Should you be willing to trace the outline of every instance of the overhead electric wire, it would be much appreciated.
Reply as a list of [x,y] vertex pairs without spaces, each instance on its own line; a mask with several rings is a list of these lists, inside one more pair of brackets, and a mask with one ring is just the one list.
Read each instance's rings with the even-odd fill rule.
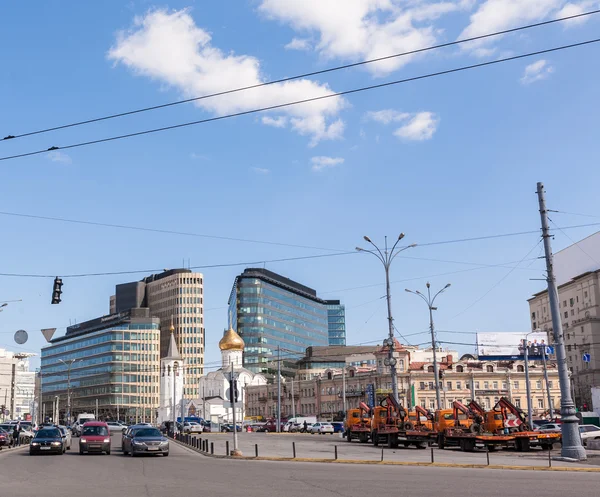
[[0,215],[61,222],[88,225],[113,228],[168,234],[180,235],[194,237],[206,238],[240,242],[262,244],[298,248],[339,252],[343,250],[340,249],[326,248],[278,242],[249,239],[214,235],[201,234],[190,232],[183,232],[172,230],[140,227],[136,226],[73,219],[49,216],[26,214],[4,211],[0,211]]
[[81,142],[59,147],[53,146],[47,149],[0,157],[0,161],[8,160],[36,155],[57,150],[65,150],[145,135],[207,123],[293,106],[367,91],[389,87],[409,82],[455,73],[535,56],[583,46],[600,42],[600,38],[580,42],[498,59],[460,67],[392,81],[328,94],[316,97],[308,98],[224,115],[183,123],[109,137]]
[[25,137],[93,123],[145,112],[174,106],[262,87],[328,73],[402,57],[471,42],[543,26],[575,19],[600,13],[600,9],[590,11],[522,26],[445,43],[408,51],[348,64],[341,65],[321,70],[309,72],[266,82],[245,86],[205,95],[167,103],[104,116],[38,130],[4,137],[3,141]]
[[556,213],[561,214],[577,216],[583,217],[596,218],[600,218],[600,216],[598,215],[594,215],[578,213],[569,212],[557,210],[548,209],[548,212]]
[[597,265],[599,265],[600,267],[600,262],[599,262],[591,255],[581,247],[579,243],[569,236],[564,230],[557,226],[555,222],[550,218],[548,217],[549,220],[555,227],[557,229],[567,238],[584,254]]

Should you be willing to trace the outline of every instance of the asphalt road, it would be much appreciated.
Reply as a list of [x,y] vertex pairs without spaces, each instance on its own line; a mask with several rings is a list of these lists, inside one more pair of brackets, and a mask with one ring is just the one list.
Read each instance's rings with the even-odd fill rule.
[[579,497],[598,497],[598,474],[593,473],[485,470],[417,467],[371,466],[268,462],[264,461],[237,461],[208,458],[173,444],[168,459],[160,456],[134,458],[123,456],[119,449],[120,437],[113,437],[113,451],[111,455],[79,455],[76,438],[70,452],[61,456],[53,455],[29,456],[27,450],[19,450],[0,455],[0,473],[4,476],[0,483],[1,494],[13,497],[56,497],[95,497],[117,495],[155,497],[170,495],[210,495],[214,497],[265,497],[285,495],[291,497],[340,495],[349,496],[382,495],[391,491],[407,495],[418,495],[424,492],[467,497],[506,497],[508,493],[559,497],[575,494]]

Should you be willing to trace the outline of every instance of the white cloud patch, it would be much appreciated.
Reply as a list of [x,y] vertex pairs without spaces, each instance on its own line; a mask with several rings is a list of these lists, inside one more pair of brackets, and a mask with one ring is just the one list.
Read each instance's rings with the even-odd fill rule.
[[286,127],[288,123],[288,119],[284,116],[280,116],[273,118],[269,116],[263,116],[261,120],[262,120],[263,124],[271,126],[278,128],[282,128]]
[[544,58],[526,66],[523,75],[520,80],[522,84],[527,85],[535,82],[541,80],[545,79],[551,75],[554,71],[554,67],[550,65]]
[[72,161],[71,157],[67,154],[63,152],[59,151],[51,151],[47,156],[50,161],[58,163],[66,164],[70,164],[73,162]]
[[[556,14],[556,18],[560,18],[578,15],[582,13],[600,8],[600,2],[591,0],[584,1],[575,3],[569,2]],[[589,20],[591,16],[585,16],[573,19],[564,22],[566,27],[570,27],[582,24]]]
[[322,156],[311,157],[312,170],[316,172],[320,172],[326,169],[332,168],[344,163],[344,159],[342,158]]
[[[251,56],[225,53],[211,43],[211,35],[196,24],[187,10],[171,11],[163,10],[150,10],[143,16],[135,18],[132,29],[118,34],[116,42],[107,55],[110,60],[124,65],[139,74],[167,84],[178,90],[187,98],[219,92],[233,88],[260,84],[266,80],[261,73],[259,60]],[[233,94],[196,101],[197,106],[215,115],[223,115],[335,93],[326,85],[307,80],[295,80]],[[310,145],[314,146],[321,140],[341,138],[345,124],[337,116],[346,104],[340,96],[278,110],[288,118],[286,126],[300,134],[310,137]]]
[[412,141],[423,141],[431,139],[437,130],[440,120],[433,112],[420,112],[413,115],[407,123],[394,131],[394,135],[402,139]]
[[[419,0],[262,0],[258,9],[268,17],[289,24],[296,32],[314,34],[317,39],[314,49],[326,58],[336,58],[352,60],[371,59],[422,48],[435,44],[439,32],[433,25],[433,21],[448,13],[471,8],[474,0],[437,1]],[[417,56],[405,56],[391,59],[366,66],[373,74],[382,76],[401,68]]]
[[310,39],[306,38],[298,38],[294,37],[288,44],[286,44],[284,48],[288,50],[308,50],[312,48],[312,44]]
[[270,173],[270,170],[266,168],[254,167],[252,167],[251,170],[255,173],[261,175],[265,175]]
[[208,160],[209,158],[207,155],[195,153],[196,152],[192,152],[191,154],[190,152],[190,158],[194,160]]
[[395,130],[393,134],[401,139],[413,141],[422,141],[431,139],[436,131],[440,120],[434,113],[425,111],[414,113],[401,112],[394,109],[384,109],[377,111],[370,111],[365,114],[365,119],[375,121],[385,125],[401,122],[405,124]]

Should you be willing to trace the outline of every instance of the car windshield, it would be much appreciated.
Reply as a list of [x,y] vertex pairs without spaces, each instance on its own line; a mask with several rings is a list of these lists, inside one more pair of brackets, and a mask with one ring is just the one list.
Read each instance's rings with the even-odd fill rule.
[[84,427],[83,431],[83,435],[92,436],[103,436],[108,435],[108,431],[106,427],[102,426],[87,426],[89,427]]
[[145,429],[136,430],[134,437],[162,437],[162,435],[158,429],[154,428],[143,428]]
[[57,429],[42,429],[36,434],[35,438],[57,438],[61,437],[60,431]]

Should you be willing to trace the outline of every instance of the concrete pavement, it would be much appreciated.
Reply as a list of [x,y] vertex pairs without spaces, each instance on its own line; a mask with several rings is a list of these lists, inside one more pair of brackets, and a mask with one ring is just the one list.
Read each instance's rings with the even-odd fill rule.
[[123,456],[119,449],[120,437],[113,437],[113,451],[111,455],[79,455],[76,438],[70,452],[62,456],[45,455],[32,457],[23,451],[13,451],[0,459],[0,473],[5,475],[0,484],[1,494],[13,497],[55,497],[102,497],[114,495],[161,497],[168,495],[195,495],[261,497],[281,496],[294,497],[341,495],[361,497],[391,492],[449,495],[455,494],[465,497],[506,497],[507,493],[539,495],[546,497],[560,497],[576,493],[578,497],[596,497],[598,493],[598,475],[586,473],[558,473],[451,469],[447,468],[339,465],[300,463],[281,463],[258,461],[240,461],[208,458],[172,443],[170,457],[148,457],[134,458]]

